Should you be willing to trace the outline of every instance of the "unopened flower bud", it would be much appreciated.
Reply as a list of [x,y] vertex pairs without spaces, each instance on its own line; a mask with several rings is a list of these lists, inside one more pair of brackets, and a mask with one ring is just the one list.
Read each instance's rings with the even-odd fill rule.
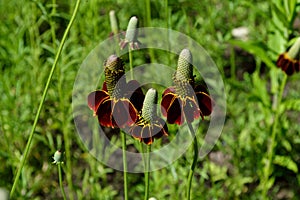
[[54,154],[53,159],[54,159],[53,163],[56,164],[63,162],[62,161],[62,152],[59,150],[57,150]]
[[132,16],[134,17],[131,17],[127,27],[125,38],[126,41],[130,43],[131,42],[135,42],[137,39],[137,30],[138,18],[136,16]]
[[113,11],[112,9],[109,13],[110,23],[112,31],[116,36],[118,33],[118,24],[117,19],[115,13],[114,9]]

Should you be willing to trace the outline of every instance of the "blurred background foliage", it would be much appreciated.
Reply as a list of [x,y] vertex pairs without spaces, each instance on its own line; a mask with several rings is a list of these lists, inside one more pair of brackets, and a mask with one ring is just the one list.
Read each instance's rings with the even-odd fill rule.
[[[151,26],[169,28],[179,31],[190,36],[205,48],[218,67],[224,79],[227,99],[227,112],[225,125],[221,136],[213,150],[204,160],[199,161],[192,188],[193,199],[260,199],[265,186],[269,199],[300,199],[300,176],[298,172],[300,164],[300,101],[300,75],[296,74],[288,78],[281,105],[276,104],[279,87],[283,72],[275,67],[276,57],[290,46],[290,40],[299,35],[300,26],[298,2],[294,1],[276,0],[263,1],[257,0],[246,1],[196,0],[151,0]],[[74,127],[71,104],[72,88],[79,66],[91,50],[100,42],[108,38],[111,32],[108,12],[115,9],[119,22],[120,30],[125,30],[130,16],[137,15],[140,27],[148,26],[150,22],[146,20],[145,1],[105,0],[82,0],[79,13],[72,27],[50,87],[36,131],[30,154],[22,173],[16,193],[16,199],[61,199],[56,166],[51,164],[55,150],[69,148],[71,153],[70,167],[63,166],[65,188],[67,195],[72,192],[74,199],[122,199],[122,173],[106,167],[91,156],[81,142]],[[20,162],[41,96],[58,46],[75,4],[75,0],[58,1],[34,0],[1,0],[0,5],[0,91],[1,95],[0,112],[0,187],[10,190],[16,170]],[[151,173],[150,195],[160,199],[180,199],[185,190],[184,182],[188,173],[191,152],[187,152],[184,156],[168,167]],[[280,108],[280,114],[270,172],[270,178],[265,176],[266,164],[269,158],[267,153],[271,137],[271,130],[274,120],[274,112]],[[143,175],[129,174],[129,198],[140,199],[144,191]],[[239,27],[245,27],[248,32],[244,38],[237,38],[232,31]],[[146,57],[139,57],[142,61],[147,62]],[[296,5],[295,9],[290,5]]]

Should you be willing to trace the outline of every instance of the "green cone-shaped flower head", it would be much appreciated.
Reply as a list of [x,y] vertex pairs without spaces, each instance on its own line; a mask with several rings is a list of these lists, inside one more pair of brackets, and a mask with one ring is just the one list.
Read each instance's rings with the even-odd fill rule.
[[193,89],[194,79],[193,74],[192,57],[191,51],[187,49],[183,49],[180,54],[179,56],[177,70],[174,77],[174,81],[177,94],[184,98],[184,97],[189,96],[193,93]]
[[193,60],[192,59],[192,55],[189,49],[183,49],[180,54],[179,57],[178,61],[178,65],[176,75],[176,79],[179,80],[185,81],[189,81],[193,79],[193,68],[192,64],[191,64]]
[[104,64],[105,70],[104,68],[105,74],[105,80],[107,87],[108,94],[112,97],[118,99],[122,97],[121,94],[121,89],[126,83],[125,75],[124,64],[122,60],[118,57],[115,55],[111,55],[106,61]]
[[157,96],[157,92],[156,90],[151,88],[151,89],[148,90],[146,94],[142,109],[142,116],[145,121],[151,123],[153,121],[157,114]]

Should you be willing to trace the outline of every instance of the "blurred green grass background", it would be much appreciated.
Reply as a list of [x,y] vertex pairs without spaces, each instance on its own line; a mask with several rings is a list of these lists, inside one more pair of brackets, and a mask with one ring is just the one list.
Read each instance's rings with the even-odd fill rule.
[[[259,42],[269,41],[272,12],[271,1],[247,0],[230,1],[212,0],[194,0],[166,1],[151,0],[151,26],[169,28],[179,31],[190,36],[205,48],[218,67],[224,79],[227,99],[227,112],[225,126],[221,137],[212,151],[203,161],[199,161],[192,187],[193,199],[260,199],[262,190],[259,186],[262,181],[267,148],[270,137],[270,128],[273,118],[272,109],[265,106],[265,100],[272,106],[274,94],[271,90],[271,79],[278,76],[280,69],[270,69],[262,60],[229,43],[233,38],[232,29],[243,26],[249,29],[249,40]],[[122,173],[106,167],[95,159],[86,151],[77,135],[73,122],[71,100],[73,83],[81,63],[92,49],[100,42],[108,38],[111,32],[108,12],[115,9],[119,22],[120,29],[125,30],[130,16],[137,15],[140,21],[139,27],[147,26],[144,1],[133,1],[83,0],[58,63],[36,130],[31,150],[16,191],[15,199],[61,199],[56,166],[51,164],[54,152],[58,149],[64,149],[67,141],[71,151],[71,169],[64,167],[64,182],[67,195],[71,192],[76,199],[122,199]],[[2,0],[0,4],[0,91],[1,95],[0,112],[0,187],[10,190],[12,186],[14,175],[20,162],[41,96],[58,46],[75,4],[74,0],[58,1],[48,1]],[[300,199],[300,177],[298,170],[300,163],[300,126],[299,109],[294,102],[300,98],[299,74],[289,77],[283,99],[288,102],[286,110],[280,117],[280,124],[276,141],[275,155],[282,156],[272,167],[272,183],[268,194],[271,199]],[[184,157],[166,168],[151,173],[150,195],[160,199],[180,199],[185,190],[184,182],[188,173],[191,152],[187,152]],[[129,173],[129,199],[141,199],[144,191],[143,175]],[[298,35],[300,22],[296,19],[292,27],[293,31],[289,36]],[[274,49],[269,55],[271,60],[275,63],[277,54],[286,49]],[[67,185],[66,174],[68,174],[73,186]],[[53,10],[53,2],[58,5]]]

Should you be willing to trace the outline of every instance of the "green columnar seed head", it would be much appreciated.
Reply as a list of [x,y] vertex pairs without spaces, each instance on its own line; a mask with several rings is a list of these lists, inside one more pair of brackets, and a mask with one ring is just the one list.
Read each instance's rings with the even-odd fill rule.
[[104,64],[105,70],[104,68],[105,74],[105,79],[109,95],[113,98],[117,98],[118,99],[122,97],[121,94],[121,89],[120,87],[124,86],[126,83],[124,67],[123,61],[118,57],[115,55],[111,55],[106,61]]
[[118,34],[118,26],[117,19],[115,13],[114,9],[113,11],[112,9],[109,13],[111,27],[112,31],[115,35]]
[[136,16],[132,16],[134,17],[131,17],[127,27],[125,38],[128,42],[132,42],[136,41],[137,33],[137,28],[138,18]]
[[142,111],[142,115],[143,119],[147,122],[152,122],[154,119],[157,113],[157,97],[158,99],[156,90],[151,88],[151,89],[148,90],[145,96],[145,99],[143,103]]
[[300,37],[298,37],[296,41],[292,46],[288,52],[287,54],[288,54],[290,58],[295,59],[296,59],[297,56],[299,56],[300,44]]
[[187,49],[183,49],[180,54],[179,56],[177,70],[176,75],[176,79],[179,80],[186,81],[190,82],[192,80],[193,76],[193,67],[191,63],[192,63],[192,56],[191,52]]
[[190,96],[192,94],[193,88],[192,89],[193,81],[193,67],[191,63],[192,63],[192,56],[191,52],[187,49],[183,49],[180,54],[179,56],[177,70],[174,77],[174,81],[177,94],[178,94],[182,97]]

